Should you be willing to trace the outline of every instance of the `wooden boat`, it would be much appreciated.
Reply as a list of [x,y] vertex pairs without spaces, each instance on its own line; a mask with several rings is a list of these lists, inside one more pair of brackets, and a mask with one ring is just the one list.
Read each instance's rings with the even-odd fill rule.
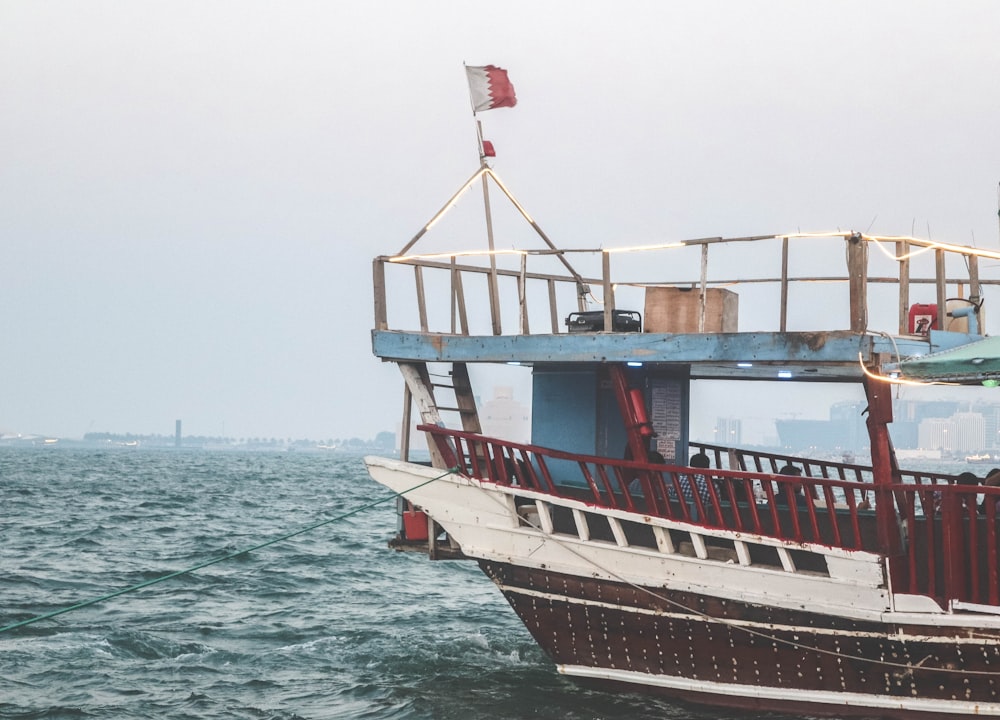
[[[908,718],[1000,716],[1000,536],[994,501],[977,513],[978,498],[1000,490],[956,484],[954,476],[899,468],[890,435],[895,382],[991,383],[1000,373],[997,344],[979,335],[983,289],[997,282],[979,277],[980,250],[907,238],[879,238],[854,232],[697,239],[642,248],[582,250],[556,247],[484,162],[477,173],[399,254],[374,260],[374,355],[397,364],[405,382],[401,457],[366,457],[372,478],[406,497],[396,547],[418,547],[434,558],[467,558],[478,562],[561,673],[613,690],[646,691],[702,704],[815,715]],[[691,435],[693,387],[718,380],[739,387],[770,380],[779,393],[793,393],[805,383],[854,383],[866,394],[869,465],[811,459],[699,441]],[[493,241],[482,251],[416,255],[411,249],[459,196],[479,182],[495,182],[537,233],[537,247],[499,254]],[[488,376],[484,365],[518,365],[532,374],[531,442],[484,434],[473,379]],[[411,409],[417,408],[428,443],[431,464],[411,461]],[[947,299],[968,296],[964,327],[945,332]],[[616,326],[616,312],[638,312],[624,300],[644,294],[642,325]],[[789,268],[800,257],[824,259],[825,273],[793,273]],[[933,323],[919,317],[934,305]]]

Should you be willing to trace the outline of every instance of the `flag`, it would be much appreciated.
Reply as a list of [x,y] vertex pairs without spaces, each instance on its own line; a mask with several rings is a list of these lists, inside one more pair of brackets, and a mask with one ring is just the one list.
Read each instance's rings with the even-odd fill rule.
[[466,66],[466,69],[474,112],[504,107],[514,107],[517,101],[514,88],[510,81],[506,70],[492,65],[478,67]]

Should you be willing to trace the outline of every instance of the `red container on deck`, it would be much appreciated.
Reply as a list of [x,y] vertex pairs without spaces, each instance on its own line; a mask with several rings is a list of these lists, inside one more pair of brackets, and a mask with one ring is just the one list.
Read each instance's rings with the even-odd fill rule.
[[938,309],[936,304],[915,304],[910,307],[909,314],[909,334],[927,336],[931,329],[939,329],[938,320]]
[[403,525],[406,539],[413,541],[424,540],[428,540],[428,521],[427,516],[423,511],[415,510],[408,510],[403,512]]

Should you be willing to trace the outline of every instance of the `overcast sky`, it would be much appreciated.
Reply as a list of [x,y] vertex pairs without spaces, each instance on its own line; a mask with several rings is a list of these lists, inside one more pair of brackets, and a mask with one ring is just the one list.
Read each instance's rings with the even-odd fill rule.
[[172,434],[174,419],[183,419],[185,433],[242,437],[366,437],[395,428],[401,405],[399,372],[371,357],[371,258],[399,250],[477,166],[473,126],[462,63],[503,65],[517,89],[518,106],[480,115],[498,150],[496,169],[556,244],[592,247],[680,238],[806,230],[857,229],[998,247],[997,189],[1000,178],[1000,2],[626,2],[302,2],[189,2],[0,0],[0,431],[79,437],[89,431]]

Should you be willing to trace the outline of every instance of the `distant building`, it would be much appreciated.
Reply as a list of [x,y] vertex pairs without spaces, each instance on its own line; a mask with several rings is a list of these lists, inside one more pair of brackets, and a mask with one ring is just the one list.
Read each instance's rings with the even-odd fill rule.
[[984,430],[985,426],[983,415],[978,412],[957,412],[946,418],[928,418],[919,423],[919,447],[925,449],[938,449],[952,453],[975,453],[987,448]]
[[736,447],[741,445],[743,441],[742,432],[742,421],[738,418],[721,418],[717,418],[714,430],[714,440],[715,444],[732,447]]
[[493,388],[494,396],[491,400],[482,403],[478,413],[484,434],[500,437],[521,443],[529,443],[531,436],[530,407],[514,399],[513,388],[508,386],[497,386]]
[[975,412],[961,412],[953,415],[951,419],[955,427],[955,451],[962,453],[972,453],[985,449],[986,445],[984,433],[984,420],[982,414]]
[[973,408],[983,416],[983,429],[984,445],[982,449],[993,450],[1000,448],[1000,405],[992,404],[978,404]]
[[943,418],[928,418],[919,423],[918,434],[918,440],[919,448],[931,450],[938,449],[952,453],[955,449],[954,434],[954,425],[950,420]]

